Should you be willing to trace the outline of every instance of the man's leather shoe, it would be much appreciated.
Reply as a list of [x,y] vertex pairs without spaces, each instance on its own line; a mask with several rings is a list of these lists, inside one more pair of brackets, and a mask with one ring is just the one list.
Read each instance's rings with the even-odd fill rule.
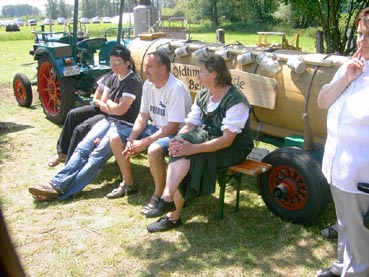
[[37,197],[38,196],[43,196],[51,198],[57,198],[60,194],[60,192],[50,184],[48,183],[46,184],[33,186],[29,188],[29,193]]
[[317,277],[339,277],[340,275],[335,274],[332,272],[330,268],[326,269],[324,269],[319,272],[316,276]]

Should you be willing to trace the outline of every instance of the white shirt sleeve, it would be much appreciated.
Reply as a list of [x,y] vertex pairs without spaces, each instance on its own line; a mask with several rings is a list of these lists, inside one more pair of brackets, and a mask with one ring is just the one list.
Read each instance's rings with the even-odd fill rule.
[[241,133],[249,117],[249,113],[250,109],[249,106],[244,103],[241,102],[233,106],[229,109],[227,110],[226,115],[222,122],[221,130],[223,131],[227,129],[233,132]]
[[100,89],[104,90],[105,84],[106,83],[102,81],[104,81],[104,77],[101,77],[97,82],[97,84]]
[[169,123],[170,122],[183,123],[185,118],[186,118],[186,97],[189,96],[189,93],[184,86],[182,86],[176,85],[172,91],[171,93],[170,102],[168,105],[168,115],[167,119]]
[[[249,106],[244,103],[238,103],[230,108],[226,113],[226,117],[223,119],[221,129],[223,131],[228,128],[231,132],[241,133],[249,117],[249,113],[250,109]],[[200,107],[196,104],[195,100],[192,106],[191,110],[188,114],[187,118],[185,119],[185,123],[190,123],[195,125],[199,127],[202,123],[200,116],[201,116],[201,111]]]
[[136,99],[136,95],[133,94],[128,92],[123,92],[122,97],[122,98],[125,97],[129,97],[133,98],[134,101]]
[[343,66],[341,66],[334,75],[331,81],[331,83],[343,77],[344,73]]
[[201,116],[201,111],[200,107],[196,104],[196,102],[195,100],[191,107],[191,111],[188,114],[186,120],[185,118],[185,123],[188,123],[193,124],[197,126],[200,126],[202,123],[200,116]]

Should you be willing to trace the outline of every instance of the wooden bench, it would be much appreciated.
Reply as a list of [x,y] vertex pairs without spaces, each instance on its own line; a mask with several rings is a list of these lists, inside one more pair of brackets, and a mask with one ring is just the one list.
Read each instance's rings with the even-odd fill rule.
[[239,201],[241,182],[242,176],[243,174],[251,176],[256,176],[267,171],[271,169],[272,165],[267,163],[246,159],[245,161],[239,164],[235,165],[223,170],[219,170],[217,174],[219,186],[220,186],[219,198],[218,209],[217,215],[218,219],[223,219],[223,211],[224,205],[225,189],[227,184],[231,179],[235,179],[237,183],[236,186],[237,193],[236,196],[236,203],[235,210],[238,211],[239,207]]

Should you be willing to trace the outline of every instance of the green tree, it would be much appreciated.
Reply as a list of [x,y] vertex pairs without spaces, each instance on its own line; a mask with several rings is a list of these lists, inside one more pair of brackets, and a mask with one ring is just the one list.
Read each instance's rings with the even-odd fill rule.
[[96,12],[95,11],[96,7],[94,1],[90,0],[83,0],[82,3],[82,11],[81,16],[82,16],[90,18],[94,16],[95,16]]
[[369,1],[357,0],[341,1],[343,0],[323,0],[319,1],[313,0],[284,0],[285,4],[290,3],[293,10],[298,11],[297,16],[309,18],[318,22],[322,29],[325,46],[325,52],[330,53],[337,53],[345,55],[351,53],[353,49],[354,33],[355,29],[353,25],[353,22],[358,13],[365,7],[369,5]]
[[215,0],[189,0],[187,5],[188,9],[186,13],[190,18],[192,22],[198,22],[206,20],[210,20],[213,28],[219,27],[219,25],[226,23],[246,23],[244,24],[253,23],[263,23],[270,24],[274,21],[272,14],[278,7],[279,1],[273,0]]
[[205,20],[211,20],[211,15],[210,11],[211,7],[210,2],[206,0],[189,0],[188,3],[187,8],[188,6],[187,11],[185,14],[186,17],[192,21],[190,22],[199,23]]
[[31,16],[39,16],[41,12],[40,11],[38,8],[27,4],[20,4],[16,5],[6,5],[2,7],[2,15],[5,17],[12,17]]
[[70,18],[72,16],[73,8],[73,7],[65,2],[65,0],[59,0],[58,7],[58,13],[57,17],[61,17]]
[[48,0],[46,4],[45,5],[47,13],[47,17],[52,18],[54,19],[58,17],[58,11],[57,13],[58,7],[58,0]]

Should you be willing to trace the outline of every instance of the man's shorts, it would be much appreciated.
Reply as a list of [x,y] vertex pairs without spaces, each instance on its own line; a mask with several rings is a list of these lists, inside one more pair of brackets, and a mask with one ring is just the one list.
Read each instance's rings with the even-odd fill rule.
[[[172,136],[162,137],[152,143],[158,144],[162,149],[164,154],[164,155],[168,155],[168,149],[170,140],[176,136],[174,135],[170,135]],[[156,126],[148,124],[146,127],[138,138],[138,139],[142,139],[149,136],[153,134],[159,130]],[[121,139],[124,143],[125,145],[128,136],[126,131],[122,133],[121,134],[118,129],[118,132],[118,133]]]

